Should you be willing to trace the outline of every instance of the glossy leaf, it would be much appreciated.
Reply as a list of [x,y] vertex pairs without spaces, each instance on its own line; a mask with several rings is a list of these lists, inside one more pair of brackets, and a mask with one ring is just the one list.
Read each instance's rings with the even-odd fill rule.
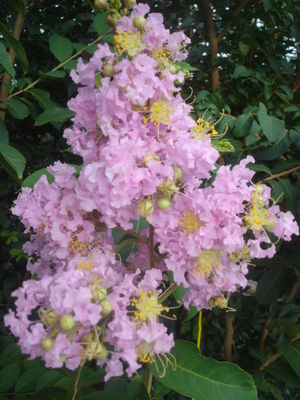
[[0,142],[4,142],[4,143],[8,144],[9,140],[9,135],[8,131],[4,122],[0,119]]
[[253,400],[257,399],[256,389],[252,377],[236,365],[231,363],[217,361],[213,359],[202,356],[195,345],[189,341],[177,340],[172,353],[176,358],[177,362],[177,366],[175,371],[171,370],[170,366],[167,368],[166,373],[162,378],[154,366],[151,368],[153,373],[158,380],[166,386],[185,396],[194,398],[196,400],[218,399],[227,400],[237,399],[242,400]]
[[46,168],[43,168],[34,172],[24,180],[22,186],[24,187],[28,187],[33,188],[36,183],[37,183],[41,176],[46,175],[49,183],[53,182],[54,180],[53,176],[50,174]]
[[23,173],[26,163],[26,161],[23,155],[15,148],[5,143],[1,142],[0,143],[0,161],[3,166],[7,171],[10,174],[17,177],[17,179],[22,179]]
[[57,382],[61,375],[60,373],[54,370],[50,370],[48,371],[39,377],[36,383],[35,390],[38,391],[39,391],[47,387],[53,386],[52,385],[56,382]]
[[65,60],[71,56],[73,52],[73,49],[72,42],[68,39],[55,33],[50,37],[49,42],[49,46],[50,50],[55,57],[61,62]]
[[20,371],[20,367],[18,363],[13,363],[0,370],[0,392],[6,392],[10,390],[14,385],[18,378]]
[[109,24],[107,22],[107,15],[109,15],[105,12],[101,13],[100,13],[95,16],[93,21],[93,25],[98,34],[101,35],[110,28]]
[[51,109],[56,108],[57,105],[50,99],[50,93],[45,90],[39,89],[31,89],[27,91],[35,98],[35,99],[44,110],[48,110]]
[[263,103],[259,103],[259,109],[257,113],[257,115],[260,125],[262,129],[263,133],[270,142],[275,142],[282,138],[285,132],[285,125],[284,121],[274,117],[268,115],[265,105]]
[[45,369],[40,367],[36,367],[23,372],[17,381],[15,388],[16,392],[22,392],[33,391],[35,387],[37,379],[45,372]]
[[299,384],[300,382],[300,340],[293,342],[285,346],[280,347],[280,349],[283,354],[285,358],[298,376],[299,378]]
[[9,46],[13,48],[16,54],[16,56],[20,63],[22,67],[25,74],[28,72],[28,67],[29,65],[25,50],[20,41],[16,40],[13,35],[12,35],[4,24],[0,22],[0,34],[2,34],[5,40],[8,42]]
[[0,45],[0,64],[9,75],[14,79],[15,79],[15,70],[12,64],[11,63],[9,55],[5,47],[1,42]]
[[25,105],[22,101],[12,98],[10,99],[5,100],[5,103],[9,112],[13,117],[18,119],[22,119],[26,118],[29,114],[29,110],[26,104]]
[[36,121],[35,122],[35,126],[40,126],[44,125],[48,123],[53,123],[57,122],[58,123],[62,123],[69,119],[75,115],[75,113],[67,108],[57,107],[45,111],[37,117]]

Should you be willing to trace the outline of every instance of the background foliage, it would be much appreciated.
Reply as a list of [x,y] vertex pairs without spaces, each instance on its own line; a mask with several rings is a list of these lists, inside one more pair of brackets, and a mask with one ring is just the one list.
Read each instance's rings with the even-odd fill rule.
[[[291,210],[300,223],[300,73],[300,0],[235,0],[167,1],[147,1],[152,9],[162,12],[171,30],[183,29],[192,39],[189,62],[195,68],[185,86],[186,97],[193,101],[197,115],[216,120],[223,116],[216,128],[221,133],[228,126],[226,137],[235,151],[222,153],[221,163],[235,163],[249,154],[255,157],[255,183],[263,180],[272,187],[272,196],[284,210]],[[67,100],[74,95],[76,89],[69,76],[69,71],[75,67],[78,56],[88,59],[95,49],[93,42],[112,41],[112,35],[100,36],[109,29],[105,15],[95,12],[92,2],[80,0],[67,1],[33,0],[6,0],[1,2],[0,15],[0,118],[0,193],[1,279],[0,308],[1,318],[12,304],[10,293],[27,277],[25,270],[26,258],[21,248],[26,238],[19,222],[9,214],[13,200],[22,186],[33,186],[46,167],[57,159],[80,166],[81,161],[67,146],[62,136],[63,129],[69,124],[72,113],[67,108]],[[192,343],[197,341],[198,317],[196,310],[182,311],[179,319],[169,327],[179,339],[174,350],[179,363],[176,372],[154,380],[152,394],[155,399],[213,398],[218,399],[300,399],[300,319],[299,300],[300,245],[298,237],[288,244],[279,244],[276,258],[253,263],[249,269],[249,288],[231,297],[229,305],[237,312],[213,311],[204,313],[200,357]],[[77,374],[63,370],[47,370],[38,360],[30,361],[23,357],[1,322],[0,399],[71,399]],[[116,379],[104,385],[102,371],[92,365],[84,367],[78,385],[78,400],[89,400],[101,398],[118,399],[121,392],[124,399],[149,399],[142,382],[142,373],[129,384],[125,379]],[[238,366],[223,364],[205,357],[235,362]],[[210,384],[206,384],[209,367],[215,374]],[[232,393],[224,384],[227,379],[233,384]],[[241,371],[239,367],[253,376],[258,395],[251,377]],[[235,386],[246,387],[234,393]],[[182,294],[179,288],[175,294],[178,299]]]

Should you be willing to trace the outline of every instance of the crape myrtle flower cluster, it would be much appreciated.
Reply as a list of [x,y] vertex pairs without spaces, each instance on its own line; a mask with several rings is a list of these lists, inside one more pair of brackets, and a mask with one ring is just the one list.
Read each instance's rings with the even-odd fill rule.
[[[76,112],[72,127],[65,130],[65,137],[75,153],[83,157],[83,167],[78,176],[73,167],[57,162],[48,169],[54,179],[51,184],[43,175],[33,189],[24,188],[16,200],[13,213],[20,218],[30,236],[23,249],[29,255],[28,270],[35,275],[12,294],[16,299],[16,307],[5,318],[5,323],[19,340],[22,351],[30,356],[44,358],[46,366],[55,368],[64,366],[74,370],[85,362],[94,360],[106,369],[106,379],[126,373],[130,377],[145,363],[155,363],[162,375],[168,365],[174,368],[176,364],[170,352],[175,340],[163,323],[164,318],[174,318],[172,310],[166,303],[164,294],[169,274],[173,274],[174,282],[187,288],[182,303],[187,309],[191,304],[199,309],[226,308],[229,295],[246,286],[247,265],[252,258],[272,257],[276,250],[273,238],[287,240],[300,232],[292,214],[281,212],[266,185],[252,184],[253,172],[246,166],[255,159],[248,157],[235,166],[216,166],[220,154],[212,144],[212,137],[217,136],[216,128],[200,117],[196,122],[191,116],[192,108],[181,98],[181,84],[186,79],[181,63],[187,56],[186,47],[190,42],[183,32],[170,33],[164,26],[162,14],[150,13],[148,5],[140,4],[133,8],[131,15],[122,17],[117,24],[114,36],[114,50],[106,44],[100,45],[87,64],[81,58],[71,76],[78,87],[77,96],[69,101],[69,108]],[[112,229],[132,230],[132,221],[138,221],[142,216],[150,226],[142,231],[137,251],[129,255],[126,266],[116,257]],[[213,170],[216,178],[208,185]]]

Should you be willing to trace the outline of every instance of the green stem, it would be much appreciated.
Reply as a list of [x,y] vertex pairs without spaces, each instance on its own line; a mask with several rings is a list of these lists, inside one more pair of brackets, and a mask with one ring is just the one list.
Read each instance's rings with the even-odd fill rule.
[[150,365],[148,364],[147,366],[145,380],[145,385],[148,393],[151,398],[151,393],[152,381],[153,375],[150,369]]
[[[59,69],[73,59],[77,57],[84,51],[89,47],[97,43],[113,29],[111,28],[110,28],[102,35],[74,54],[59,64],[51,70],[48,72],[53,72]],[[30,89],[37,85],[42,79],[43,78],[38,78],[38,79],[31,83],[23,89],[20,90],[14,93],[7,97],[7,99],[9,99],[29,90]]]
[[176,289],[177,289],[178,285],[175,283],[173,283],[159,298],[159,303],[161,303],[165,300],[172,294],[173,294]]

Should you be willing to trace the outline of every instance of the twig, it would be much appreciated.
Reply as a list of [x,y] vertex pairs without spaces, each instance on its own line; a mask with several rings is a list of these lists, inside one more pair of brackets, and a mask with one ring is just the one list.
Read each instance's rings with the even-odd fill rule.
[[211,83],[213,92],[217,91],[220,85],[219,74],[219,70],[217,65],[215,65],[216,59],[217,59],[218,45],[217,37],[211,8],[209,0],[202,0],[203,5],[205,12],[208,29],[209,36],[210,50],[210,58],[212,70],[211,73]]
[[284,176],[288,175],[297,171],[300,170],[300,165],[297,166],[290,169],[277,174],[272,175],[258,182],[258,184],[260,184],[270,180],[277,179],[278,179]]
[[178,286],[176,283],[173,283],[159,298],[159,303],[161,303],[165,300],[172,294],[174,293]]
[[74,387],[74,390],[72,400],[75,400],[78,390],[78,385],[80,378],[81,373],[84,363],[81,363],[80,366],[76,379]]
[[[68,58],[59,64],[51,70],[48,72],[52,72],[57,70],[64,66],[67,63],[73,59],[77,57],[89,47],[97,43],[107,34],[113,29],[111,28],[110,28],[100,36],[96,39]],[[22,93],[27,91],[35,86],[44,78],[38,78],[38,79],[31,83],[29,85],[22,89],[14,93],[7,97],[8,99],[16,96]]]
[[[6,71],[3,75],[3,77],[0,92],[0,102],[1,106],[5,109],[1,110],[0,111],[0,117],[3,121],[5,120],[6,112],[6,107],[4,102],[8,97],[8,92],[6,87],[11,81],[11,77]],[[16,19],[15,25],[14,26],[12,36],[17,40],[21,39],[20,38],[23,27],[24,17],[21,13],[18,13]],[[14,49],[11,47],[9,50],[9,55],[12,66],[14,63],[16,54],[15,53]],[[28,0],[24,0],[24,4],[26,8],[28,1]]]
[[270,315],[265,322],[264,325],[261,335],[259,345],[259,350],[262,352],[264,350],[266,339],[268,335],[269,331],[268,326],[270,323],[272,319]]
[[[272,363],[278,359],[283,354],[279,351],[263,363],[261,367],[260,366],[260,370],[262,370],[267,367]],[[300,339],[300,333],[296,335],[289,343],[290,344]]]
[[226,361],[232,361],[232,356],[233,336],[234,332],[233,323],[233,317],[229,314],[227,314],[226,317],[225,325],[226,327],[226,333],[224,342],[225,350],[225,355]]
[[288,297],[291,301],[295,296],[299,287],[299,280],[297,277],[297,279],[293,285],[289,293]]
[[218,44],[229,31],[232,25],[234,18],[238,16],[238,15],[241,11],[247,4],[249,1],[250,0],[245,0],[241,2],[240,3],[233,11],[232,10],[231,16],[225,23],[223,29],[217,37]]
[[135,238],[140,242],[146,244],[150,243],[148,242],[150,241],[146,238],[140,235],[134,231],[132,230],[128,230],[124,232],[126,232],[126,233]]
[[154,245],[154,228],[151,224],[150,226],[149,233],[148,245],[149,247],[149,252],[150,266],[151,268],[155,268],[155,262]]

